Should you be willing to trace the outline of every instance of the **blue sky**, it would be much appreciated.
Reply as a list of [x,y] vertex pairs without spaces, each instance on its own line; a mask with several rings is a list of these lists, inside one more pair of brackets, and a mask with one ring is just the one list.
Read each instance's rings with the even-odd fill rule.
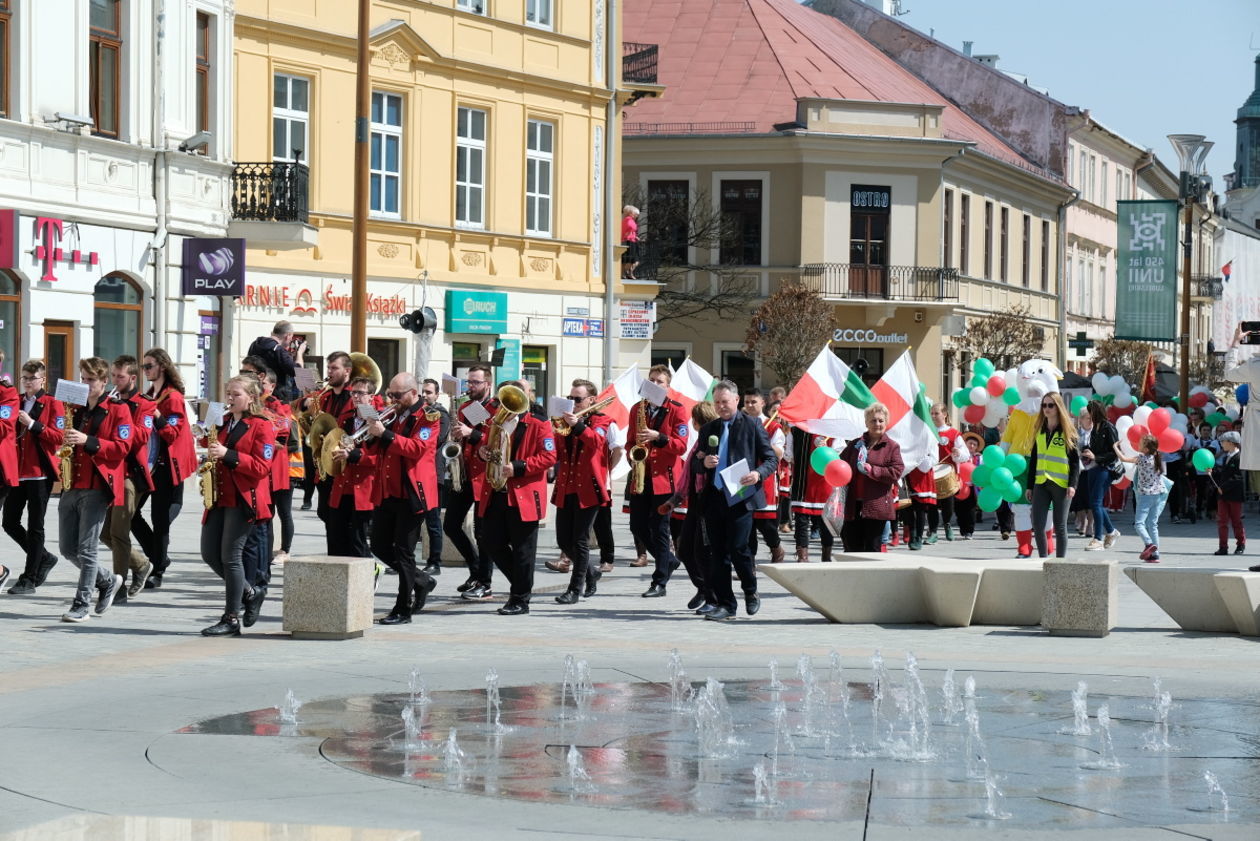
[[1206,163],[1217,190],[1223,190],[1222,176],[1233,170],[1236,112],[1255,87],[1255,58],[1260,47],[1260,0],[1038,0],[902,0],[902,22],[961,51],[963,40],[974,41],[973,54],[1000,54],[999,68],[1028,75],[1032,83],[1063,103],[1088,108],[1096,119],[1140,146],[1151,148],[1170,169],[1177,170],[1177,158],[1165,135],[1173,133],[1198,133],[1215,142]]

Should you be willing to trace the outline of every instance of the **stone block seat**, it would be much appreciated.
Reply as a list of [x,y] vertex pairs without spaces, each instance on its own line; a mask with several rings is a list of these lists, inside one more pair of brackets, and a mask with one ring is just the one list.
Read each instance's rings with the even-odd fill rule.
[[827,564],[760,564],[759,570],[834,623],[901,624],[929,623],[944,627],[963,627],[971,625],[1037,625],[1041,621],[1043,572],[1040,561],[1016,560],[971,560],[916,554],[910,557],[880,553],[851,553],[841,556],[844,560]]
[[345,639],[359,637],[372,625],[374,561],[370,558],[323,556],[293,556],[284,566],[283,607],[283,628],[298,639]]
[[1184,630],[1220,633],[1236,633],[1246,636],[1260,636],[1260,574],[1237,569],[1158,567],[1125,567],[1124,573]]

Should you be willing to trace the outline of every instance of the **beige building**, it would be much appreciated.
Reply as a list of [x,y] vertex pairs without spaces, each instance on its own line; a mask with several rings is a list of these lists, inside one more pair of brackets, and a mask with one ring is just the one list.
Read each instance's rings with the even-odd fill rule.
[[[609,195],[616,197],[617,108],[631,93],[621,78],[622,46],[604,0],[596,3],[381,0],[371,5],[370,217],[368,231],[367,348],[349,348],[357,24],[350,4],[295,0],[239,0],[236,21],[236,151],[238,164],[232,234],[248,237],[249,290],[237,303],[235,334],[227,340],[233,359],[280,318],[291,319],[312,343],[311,361],[333,350],[366,350],[387,375],[412,368],[419,342],[398,325],[398,316],[426,304],[437,312],[438,327],[426,376],[458,372],[504,348],[500,378],[521,376],[533,382],[540,399],[564,389],[572,377],[602,378],[608,322],[604,287],[613,265],[607,226]],[[651,83],[651,64],[639,61],[636,80]],[[627,354],[646,348],[646,340],[623,342]]]

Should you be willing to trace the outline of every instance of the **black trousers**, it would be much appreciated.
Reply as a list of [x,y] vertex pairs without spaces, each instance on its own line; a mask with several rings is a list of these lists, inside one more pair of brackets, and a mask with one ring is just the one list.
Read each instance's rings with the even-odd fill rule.
[[593,527],[594,533],[599,550],[601,564],[613,564],[615,557],[615,542],[612,527],[612,510],[611,503],[598,508]]
[[556,509],[556,538],[558,546],[570,560],[571,566],[569,589],[581,591],[586,584],[598,577],[597,571],[590,562],[589,551],[589,536],[599,510],[599,506],[582,508],[577,494],[571,493],[566,496],[562,505]]
[[443,526],[442,509],[436,506],[425,512],[425,526],[428,536],[428,544],[427,563],[440,566],[441,562],[443,543]]
[[329,509],[326,525],[330,555],[348,557],[372,557],[372,552],[369,546],[370,529],[372,521],[372,511],[363,511],[355,510],[355,501],[352,494],[344,494],[338,507]]
[[758,518],[754,516],[749,538],[749,547],[751,556],[755,559],[758,551],[758,541],[757,537],[759,533],[769,549],[773,550],[781,546],[781,540],[778,529],[777,519]]
[[647,552],[655,560],[655,568],[651,580],[653,586],[665,586],[678,562],[671,548],[670,515],[659,513],[659,507],[667,501],[671,495],[643,493],[629,496],[630,528],[633,535],[642,542]]
[[956,500],[955,509],[960,535],[972,535],[974,532],[977,507],[976,492],[974,488],[966,499]]
[[[294,522],[292,516],[292,506],[293,490],[291,489],[274,491],[272,495],[274,513],[275,517],[279,519],[281,526],[280,532],[281,536],[280,550],[287,553],[291,549],[294,532]],[[273,545],[274,543],[274,528],[273,530]]]
[[242,558],[242,563],[246,583],[250,588],[268,587],[271,577],[271,541],[273,520],[269,519],[255,523],[246,542]]
[[[171,524],[178,516],[182,508],[184,484],[174,485],[169,466],[160,461],[153,470],[154,491],[141,494],[137,501],[136,510],[132,520],[131,533],[137,540],[145,554],[153,565],[153,575],[161,577],[169,566],[169,537]],[[150,509],[151,526],[144,518],[142,511],[144,503],[152,498]]]
[[951,496],[937,500],[936,506],[927,506],[928,529],[929,533],[935,533],[941,525],[950,526],[955,510],[955,498]]
[[[21,481],[17,487],[3,489],[8,491],[7,495],[0,489],[0,495],[3,499],[3,529],[22,550],[25,556],[25,568],[19,577],[35,586],[41,586],[57,561],[57,556],[45,549],[45,530],[44,523],[53,480],[47,479]],[[27,526],[22,528],[22,514],[25,509],[27,516]]]
[[710,542],[703,514],[703,509],[698,503],[694,510],[690,509],[684,519],[681,533],[678,543],[678,556],[684,566],[693,585],[708,604],[715,604],[713,593],[706,580],[706,572],[710,564]]
[[528,603],[532,592],[537,541],[538,523],[522,521],[518,510],[508,505],[507,493],[486,490],[491,496],[484,520],[484,548],[495,565],[508,581],[511,601]]
[[817,528],[820,544],[824,549],[831,549],[834,544],[834,537],[823,521],[821,515],[810,515],[798,511],[795,517],[795,545],[797,550],[808,549],[810,538],[811,530]]
[[304,466],[304,477],[302,481],[303,499],[303,504],[308,506],[316,487],[316,472],[312,450],[304,443],[302,447]]
[[469,570],[469,577],[489,585],[491,581],[493,566],[482,545],[481,526],[481,518],[474,514],[474,535],[471,541],[464,530],[464,521],[468,512],[476,504],[471,486],[467,482],[461,491],[448,490],[443,525],[444,534],[456,548]]
[[705,581],[709,586],[715,604],[735,614],[738,607],[731,583],[731,571],[733,567],[746,596],[755,596],[757,591],[756,573],[749,545],[749,534],[752,528],[753,513],[742,505],[728,506],[723,492],[711,489],[704,494],[702,503],[707,531],[711,541],[709,559],[705,572]]
[[846,520],[841,531],[841,536],[845,552],[879,552],[886,521],[860,518]]
[[398,594],[392,613],[409,614],[414,592],[419,585],[427,586],[432,577],[416,568],[415,550],[424,518],[410,510],[410,502],[399,498],[386,498],[372,514],[370,544],[372,553],[398,575]]
[[[323,480],[318,482],[316,487],[317,497],[316,509],[318,518],[326,525],[329,523],[329,515],[332,508],[331,501],[331,495],[335,478],[326,476]],[[334,554],[330,545],[328,549],[328,554]]]

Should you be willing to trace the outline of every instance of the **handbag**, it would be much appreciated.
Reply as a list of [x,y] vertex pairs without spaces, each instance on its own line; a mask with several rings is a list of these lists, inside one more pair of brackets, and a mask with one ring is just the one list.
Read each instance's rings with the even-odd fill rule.
[[1124,466],[1122,462],[1117,459],[1107,466],[1107,471],[1110,477],[1111,484],[1117,482],[1124,478]]

